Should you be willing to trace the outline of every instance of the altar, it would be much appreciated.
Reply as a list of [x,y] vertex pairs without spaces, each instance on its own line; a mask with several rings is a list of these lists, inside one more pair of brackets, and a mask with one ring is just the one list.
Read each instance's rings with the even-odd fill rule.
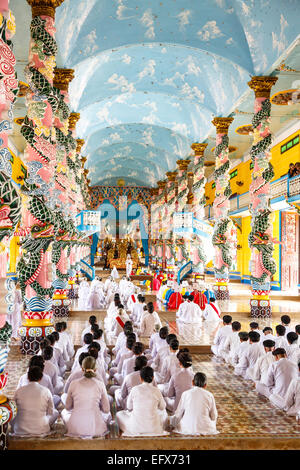
[[136,270],[139,266],[139,258],[138,254],[136,250],[133,246],[133,243],[131,239],[123,239],[121,240],[116,240],[115,242],[111,242],[111,246],[108,252],[107,259],[108,267],[112,269],[115,267],[118,269],[126,269],[126,263],[127,255],[130,254],[133,263],[132,268]]

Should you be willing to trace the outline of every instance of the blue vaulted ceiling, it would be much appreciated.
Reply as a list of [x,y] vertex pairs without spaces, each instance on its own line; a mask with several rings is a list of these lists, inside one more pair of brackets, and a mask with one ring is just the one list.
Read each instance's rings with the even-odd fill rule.
[[[75,68],[75,78],[70,86],[71,105],[74,111],[80,112],[81,118],[77,125],[77,134],[87,141],[83,150],[88,157],[87,166],[90,171],[91,184],[111,184],[122,176],[127,184],[139,184],[153,186],[158,179],[164,178],[166,171],[175,169],[177,159],[189,155],[191,142],[206,140],[213,128],[211,121],[213,116],[226,116],[232,111],[248,88],[247,83],[252,75],[269,74],[299,33],[299,14],[300,0],[66,0],[56,11],[57,38],[59,49],[58,66]],[[235,124],[248,123],[251,118],[239,116]],[[12,7],[19,8],[19,1],[11,0]]]

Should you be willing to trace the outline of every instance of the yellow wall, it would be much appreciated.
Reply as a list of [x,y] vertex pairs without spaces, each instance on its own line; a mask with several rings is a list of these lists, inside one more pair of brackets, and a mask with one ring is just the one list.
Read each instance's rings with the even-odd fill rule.
[[[272,159],[272,164],[274,168],[274,181],[287,174],[290,163],[300,162],[300,143],[285,152],[281,155],[281,146],[300,134],[299,130],[279,143],[271,149]],[[243,247],[237,251],[237,271],[241,273],[241,279],[249,279],[250,274],[249,269],[249,265],[251,253],[248,243],[248,238],[251,228],[251,216],[242,218],[242,234],[238,229],[237,234],[237,243]],[[248,191],[251,183],[251,174],[250,165],[251,159],[246,162],[242,162],[237,166],[233,166],[230,171],[231,172],[238,168],[238,175],[230,180],[231,185],[232,193],[242,194]],[[280,240],[280,219],[281,215],[279,211],[273,212],[273,235],[275,239]],[[279,265],[280,257],[280,247],[276,243],[273,256],[276,262],[277,271],[273,279],[278,286],[280,279],[280,269]],[[212,205],[215,195],[215,189],[212,188],[213,181],[206,184],[205,191],[205,195],[208,196],[207,204]],[[240,187],[236,183],[241,180],[244,184]]]

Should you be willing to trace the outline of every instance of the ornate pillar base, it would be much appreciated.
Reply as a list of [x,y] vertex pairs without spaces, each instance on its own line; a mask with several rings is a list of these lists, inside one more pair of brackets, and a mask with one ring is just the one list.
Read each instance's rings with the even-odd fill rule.
[[216,299],[217,300],[229,300],[230,298],[229,290],[227,282],[218,282],[220,283],[216,283],[213,287],[215,293]]
[[69,315],[69,307],[71,303],[71,301],[68,297],[68,289],[63,289],[65,290],[58,290],[54,292],[52,305],[53,317],[56,318],[68,317]]
[[53,318],[65,318],[69,317],[69,306],[59,305],[53,305]]
[[36,354],[40,347],[40,343],[47,335],[51,334],[54,330],[53,324],[50,324],[46,326],[30,326],[24,325],[19,328],[19,334],[21,338],[21,343],[20,350],[22,354],[27,355],[32,355]]
[[8,399],[4,396],[0,396],[0,451],[8,449],[8,423],[16,416],[17,410],[16,405],[14,401]]
[[261,292],[263,293],[256,294],[252,293],[252,297],[250,300],[250,309],[251,317],[256,318],[271,318],[272,315],[270,301],[268,292]]

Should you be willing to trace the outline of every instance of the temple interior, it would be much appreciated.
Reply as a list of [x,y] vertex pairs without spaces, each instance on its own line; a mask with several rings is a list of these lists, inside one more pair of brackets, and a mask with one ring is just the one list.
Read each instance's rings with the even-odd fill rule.
[[[234,374],[232,367],[216,358],[211,348],[221,324],[209,323],[182,323],[169,303],[170,295],[212,290],[222,315],[230,315],[247,333],[251,321],[258,322],[260,330],[280,324],[282,314],[290,316],[293,332],[300,323],[300,119],[300,69],[299,0],[87,0],[0,0],[0,415],[0,450],[136,450],[142,449],[213,450],[300,449],[300,409],[298,420],[272,405],[267,397],[258,394],[253,383]],[[13,436],[11,424],[19,412],[13,399],[21,376],[26,375],[30,358],[38,353],[42,341],[55,330],[56,322],[65,321],[76,352],[82,345],[82,331],[88,326],[89,316],[95,314],[111,357],[117,338],[105,325],[108,303],[92,309],[78,297],[80,283],[86,279],[89,285],[98,277],[105,283],[114,270],[129,277],[137,293],[143,293],[146,304],[152,302],[163,326],[176,335],[181,348],[188,348],[192,356],[194,373],[201,372],[207,376],[207,389],[213,394],[218,412],[217,435],[181,435],[171,430],[164,436],[123,437],[116,418],[117,408],[115,398],[111,404],[112,419],[104,436],[86,440],[67,436],[61,413],[64,404],[58,405],[59,416],[48,436]],[[149,336],[140,340],[148,349]],[[17,319],[17,290],[20,297]],[[67,369],[64,380],[71,374]]]

